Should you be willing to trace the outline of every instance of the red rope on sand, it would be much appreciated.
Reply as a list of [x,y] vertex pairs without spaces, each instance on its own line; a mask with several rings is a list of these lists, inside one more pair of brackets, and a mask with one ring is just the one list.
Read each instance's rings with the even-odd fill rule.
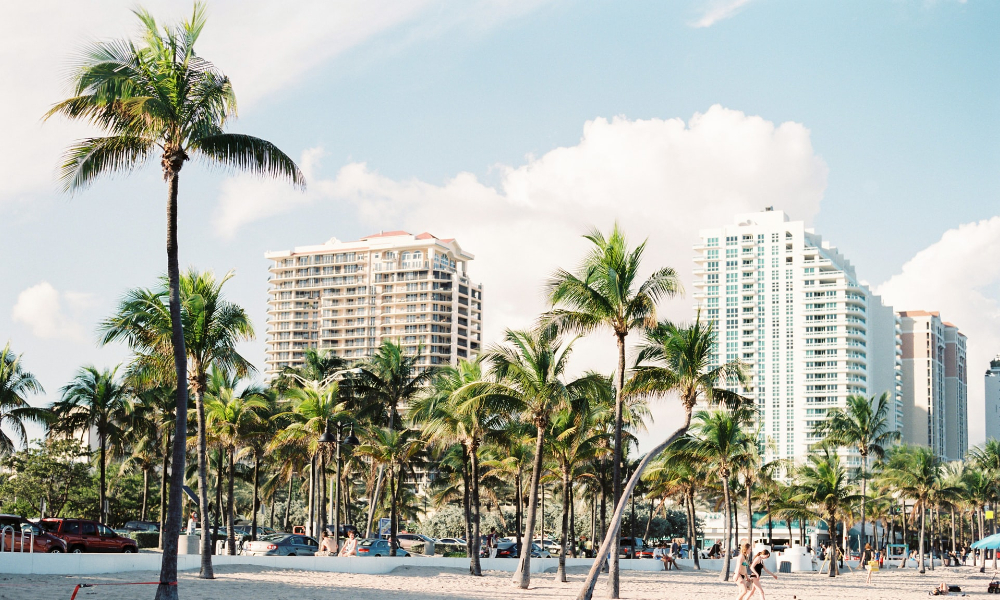
[[[111,586],[134,585],[160,585],[162,582],[124,582],[122,583],[107,583],[85,584],[77,584],[74,589],[72,594],[70,600],[75,600],[78,593],[81,588],[101,586]],[[164,585],[176,586],[178,582],[169,582]]]

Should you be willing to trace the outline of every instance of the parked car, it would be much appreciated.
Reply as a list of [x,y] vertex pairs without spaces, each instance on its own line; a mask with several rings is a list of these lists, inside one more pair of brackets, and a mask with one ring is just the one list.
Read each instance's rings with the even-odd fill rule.
[[455,545],[466,545],[466,541],[462,539],[458,538],[441,538],[436,540],[436,544]]
[[[517,547],[516,542],[509,539],[511,538],[503,538],[498,542],[497,549],[497,558],[518,558]],[[551,553],[533,542],[531,546],[532,550],[531,555],[534,558],[551,558]]]
[[[0,514],[0,529],[12,528],[3,532],[3,547],[4,551],[31,552],[33,544],[34,552],[47,553],[65,553],[68,549],[64,541],[18,515],[6,514]],[[30,538],[34,534],[34,541]]]
[[319,544],[314,538],[297,534],[277,533],[264,536],[257,540],[245,542],[242,551],[242,555],[253,556],[313,556],[319,550]]
[[159,522],[141,521],[128,521],[122,529],[131,532],[148,532],[159,533]]
[[640,552],[645,546],[644,542],[642,538],[621,538],[619,545],[619,556],[622,558],[626,558],[630,556],[633,548],[634,548],[636,553]]
[[431,540],[425,536],[419,534],[407,533],[398,533],[396,537],[399,544],[404,550],[410,550],[414,544],[423,544]]
[[96,521],[80,519],[47,518],[39,520],[38,525],[47,532],[65,541],[69,552],[73,553],[94,552],[110,552],[133,553],[139,552],[136,540],[119,535],[105,525]]
[[[386,557],[390,556],[390,548],[389,541],[384,539],[363,539],[358,544],[357,551],[358,557]],[[408,557],[410,555],[404,548],[397,548],[396,556]]]

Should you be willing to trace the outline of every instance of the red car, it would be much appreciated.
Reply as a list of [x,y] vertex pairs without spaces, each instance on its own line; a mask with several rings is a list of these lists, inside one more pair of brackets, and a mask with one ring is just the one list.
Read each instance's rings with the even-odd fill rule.
[[39,521],[39,526],[51,534],[63,540],[71,553],[98,552],[134,553],[138,552],[137,542],[133,539],[120,536],[106,526],[96,521],[77,519],[46,518]]
[[33,545],[33,551],[43,553],[63,553],[67,551],[67,546],[62,540],[47,533],[35,525],[18,515],[0,514],[0,531],[2,531],[2,547],[4,551],[27,552],[32,552],[32,534],[34,534]]

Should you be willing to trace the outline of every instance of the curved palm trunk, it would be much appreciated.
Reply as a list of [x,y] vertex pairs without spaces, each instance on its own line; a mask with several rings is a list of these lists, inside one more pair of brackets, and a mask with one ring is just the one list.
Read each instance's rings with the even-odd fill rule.
[[529,501],[524,534],[522,542],[522,550],[519,555],[519,564],[512,577],[512,582],[522,589],[527,589],[530,583],[530,572],[531,546],[534,535],[535,523],[537,515],[539,485],[542,467],[544,443],[545,423],[541,419],[536,424],[536,442],[531,481],[529,491]]
[[142,500],[140,516],[140,520],[145,521],[147,514],[147,507],[149,488],[149,475],[150,470],[148,466],[143,466],[143,485]]
[[292,500],[294,474],[289,474],[288,486],[285,505],[285,510],[282,523],[282,530],[288,533],[289,529],[290,508]]
[[169,504],[166,521],[161,539],[163,548],[159,581],[155,596],[155,600],[177,600],[177,568],[178,542],[182,518],[182,487],[184,483],[185,459],[185,445],[187,434],[187,407],[188,401],[186,352],[181,322],[177,233],[177,221],[178,167],[168,175],[167,238],[169,306],[171,321],[171,333],[176,380],[176,407],[172,467],[169,491]]
[[235,529],[234,518],[235,514],[234,505],[235,501],[234,494],[234,483],[235,477],[234,462],[234,458],[236,451],[236,447],[230,447],[228,454],[228,476],[227,499],[227,548],[229,556],[235,555]]
[[862,454],[862,497],[861,518],[861,536],[859,542],[859,552],[863,550],[867,539],[866,528],[866,512],[867,490],[867,453]]
[[[617,505],[622,498],[622,474],[621,469],[623,457],[622,440],[623,418],[623,401],[622,392],[624,385],[625,359],[625,335],[617,335],[618,355],[618,366],[615,379],[615,429],[614,433],[613,500]],[[608,590],[608,597],[614,600],[619,598],[620,594],[619,559],[619,549],[620,537],[616,534],[612,540],[610,548]],[[617,515],[611,527],[617,531],[620,527],[622,515]]]
[[921,502],[920,521],[919,546],[918,554],[919,556],[919,571],[921,574],[925,573],[924,548],[925,540],[925,516],[926,512],[922,503]]
[[470,564],[472,575],[477,576],[482,576],[480,557],[481,532],[480,484],[480,479],[478,453],[478,446],[474,443],[470,449],[471,481],[471,502],[472,532]]
[[561,528],[561,547],[558,565],[557,580],[561,582],[567,582],[566,573],[566,564],[567,542],[569,523],[570,492],[570,474],[568,465],[564,464],[562,469],[563,481],[563,504]]
[[[643,539],[646,540],[650,539],[651,528],[655,512],[659,511],[659,507],[655,505],[655,500],[651,500],[649,507],[649,512],[644,530],[644,534]],[[666,499],[660,498],[660,506],[662,506]]]
[[194,388],[197,422],[197,451],[199,498],[199,508],[201,523],[201,565],[199,577],[205,579],[214,579],[214,571],[211,557],[213,552],[213,539],[206,534],[209,530],[209,507],[207,474],[208,468],[207,445],[207,434],[205,424],[204,391],[205,375],[203,371],[203,366],[195,362],[193,366],[196,374],[196,383]]
[[720,581],[729,581],[731,567],[732,533],[733,511],[728,476],[725,475],[721,477],[723,488],[723,492],[725,508],[725,517],[726,523],[724,535],[725,535],[723,566],[720,575]]
[[626,504],[624,499],[628,497],[637,484],[648,463],[659,455],[665,449],[688,430],[691,418],[691,411],[689,407],[685,412],[685,418],[681,427],[647,454],[640,462],[627,483],[623,498],[619,500],[612,521],[612,525],[607,532],[593,563],[582,588],[578,595],[576,600],[591,600],[603,559],[611,549],[612,543],[617,540],[619,527]]

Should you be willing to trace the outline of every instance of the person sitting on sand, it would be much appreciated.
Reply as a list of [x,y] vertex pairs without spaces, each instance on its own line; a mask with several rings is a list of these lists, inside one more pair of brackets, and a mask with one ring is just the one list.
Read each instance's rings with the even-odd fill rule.
[[357,556],[357,547],[358,541],[353,530],[348,531],[348,538],[345,542],[340,552],[339,556],[344,557],[353,556]]
[[338,552],[336,543],[327,531],[324,530],[321,544],[320,545],[320,551],[316,553],[319,556],[337,556]]

